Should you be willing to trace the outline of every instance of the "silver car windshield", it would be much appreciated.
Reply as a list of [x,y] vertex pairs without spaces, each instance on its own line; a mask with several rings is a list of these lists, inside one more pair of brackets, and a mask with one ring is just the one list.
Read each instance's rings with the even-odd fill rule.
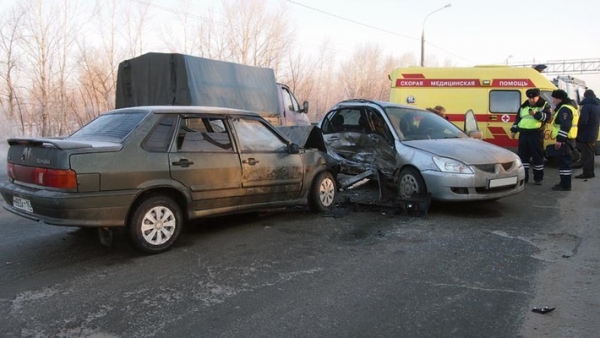
[[434,113],[425,110],[421,110],[399,107],[385,107],[385,110],[392,125],[402,141],[429,139],[467,138],[468,136],[456,126],[444,118],[439,116]]

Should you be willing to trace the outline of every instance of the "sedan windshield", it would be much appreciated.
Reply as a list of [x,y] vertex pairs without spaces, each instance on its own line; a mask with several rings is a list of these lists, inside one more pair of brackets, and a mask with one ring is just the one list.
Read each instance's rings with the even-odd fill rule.
[[469,137],[452,123],[437,115],[428,111],[399,107],[386,107],[385,110],[390,121],[402,141],[429,139],[464,138]]

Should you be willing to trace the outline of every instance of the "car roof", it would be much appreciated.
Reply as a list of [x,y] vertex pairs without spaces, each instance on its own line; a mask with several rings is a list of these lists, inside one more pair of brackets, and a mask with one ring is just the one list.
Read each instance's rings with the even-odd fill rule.
[[417,110],[422,110],[424,109],[414,106],[395,103],[384,101],[373,100],[363,99],[348,99],[350,100],[345,100],[337,103],[334,107],[352,106],[357,105],[363,105],[368,104],[377,105],[381,107],[392,107],[405,108]]
[[112,110],[108,113],[130,112],[135,111],[146,111],[156,113],[169,114],[196,113],[218,115],[228,115],[251,116],[261,116],[255,112],[248,111],[239,109],[207,106],[136,106],[134,107],[121,108]]

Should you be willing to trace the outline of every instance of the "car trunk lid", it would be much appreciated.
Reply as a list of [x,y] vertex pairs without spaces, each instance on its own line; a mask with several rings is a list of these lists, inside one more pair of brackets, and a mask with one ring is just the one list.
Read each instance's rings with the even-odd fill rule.
[[122,144],[102,141],[84,141],[64,139],[38,138],[12,138],[7,141],[10,146],[7,155],[7,174],[10,179],[20,182],[58,188],[76,189],[76,173],[70,169],[70,155],[77,153],[104,152],[111,152],[118,151],[122,148]]

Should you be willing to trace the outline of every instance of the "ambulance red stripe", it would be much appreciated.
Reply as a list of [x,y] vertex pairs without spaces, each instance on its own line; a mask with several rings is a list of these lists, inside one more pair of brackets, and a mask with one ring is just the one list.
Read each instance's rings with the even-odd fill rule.
[[419,77],[409,76],[405,76],[411,74],[405,74],[404,78],[400,78],[396,79],[395,87],[418,87],[447,88],[484,87],[507,88],[517,88],[519,89],[531,87],[536,87],[530,79],[493,79],[490,84],[483,85],[481,79],[427,79]]

